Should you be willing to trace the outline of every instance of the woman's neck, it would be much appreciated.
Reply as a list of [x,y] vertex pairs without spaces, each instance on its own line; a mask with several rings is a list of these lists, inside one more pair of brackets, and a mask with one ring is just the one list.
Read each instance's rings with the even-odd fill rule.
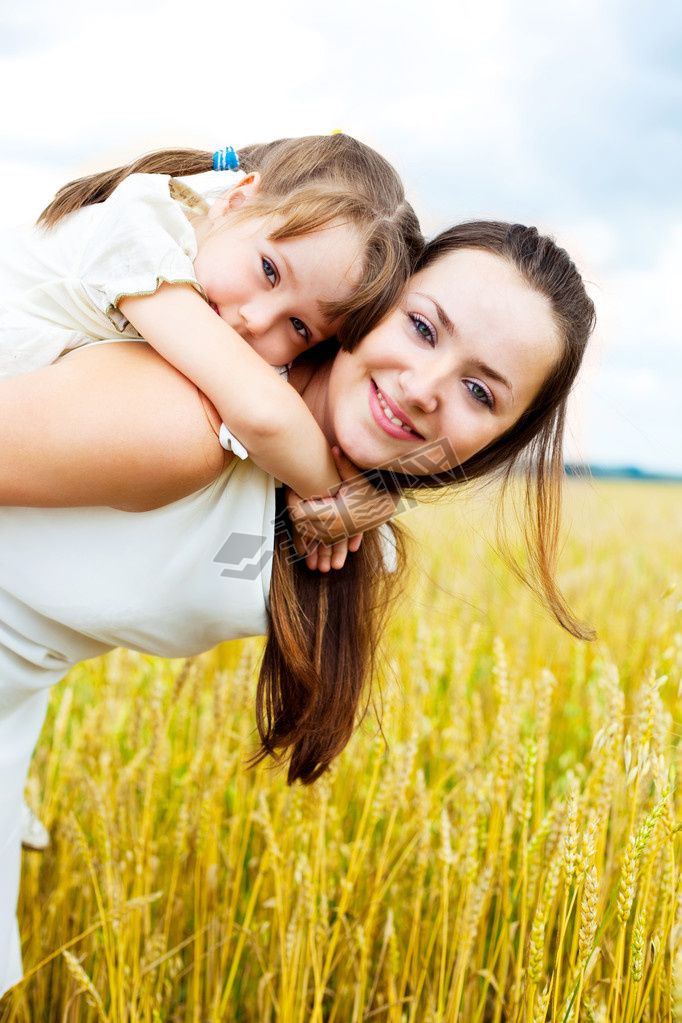
[[329,381],[333,362],[333,358],[321,363],[307,362],[303,359],[299,359],[292,367],[289,374],[289,382],[298,392],[313,415],[325,436],[329,444],[333,446],[337,443],[333,427],[328,403]]

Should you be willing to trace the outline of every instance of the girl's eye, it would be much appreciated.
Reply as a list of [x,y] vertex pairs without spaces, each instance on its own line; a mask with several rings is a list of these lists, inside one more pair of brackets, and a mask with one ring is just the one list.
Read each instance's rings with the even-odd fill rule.
[[492,410],[494,406],[494,399],[492,394],[489,389],[479,382],[474,380],[465,380],[464,382],[474,399],[480,404],[484,405]]
[[308,329],[305,324],[301,320],[296,317],[291,317],[290,319],[293,326],[297,333],[308,343],[310,336]]
[[261,261],[263,271],[270,284],[274,286],[277,282],[278,277],[277,270],[273,263],[264,256]]
[[416,314],[410,312],[409,318],[412,322],[414,331],[419,338],[427,342],[430,346],[434,347],[436,343],[437,337],[435,330],[427,320]]

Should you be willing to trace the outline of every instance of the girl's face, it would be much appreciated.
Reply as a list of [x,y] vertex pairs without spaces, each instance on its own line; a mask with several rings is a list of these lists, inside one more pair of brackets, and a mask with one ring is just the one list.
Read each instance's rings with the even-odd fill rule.
[[532,402],[560,355],[561,343],[548,300],[528,286],[509,262],[485,250],[464,249],[448,254],[412,278],[399,305],[352,353],[340,352],[333,363],[329,380],[326,431],[331,443],[337,443],[360,468],[385,467],[404,472],[425,473],[416,452],[427,443],[446,440],[454,451],[454,463],[439,465],[443,471],[465,462],[510,428]]
[[360,242],[355,227],[343,224],[335,224],[311,234],[275,240],[269,238],[274,226],[271,218],[257,217],[236,220],[233,212],[251,198],[248,178],[245,184],[234,189],[212,206],[207,216],[193,221],[198,247],[194,265],[197,277],[213,309],[271,365],[285,365],[313,345],[333,335],[340,326],[340,321],[330,321],[321,308],[321,303],[342,300],[349,296],[358,281],[361,268]]

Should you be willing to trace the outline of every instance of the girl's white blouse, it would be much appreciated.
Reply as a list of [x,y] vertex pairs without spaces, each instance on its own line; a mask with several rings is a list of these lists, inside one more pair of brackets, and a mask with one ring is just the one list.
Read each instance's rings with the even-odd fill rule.
[[121,296],[153,293],[162,282],[188,283],[204,294],[195,277],[193,262],[196,255],[196,236],[181,204],[170,197],[168,176],[138,174],[126,178],[105,202],[83,208],[63,219],[51,230],[22,227],[0,233],[0,378],[16,375],[50,364],[66,353],[87,343],[114,337],[133,338],[140,337],[116,307]]

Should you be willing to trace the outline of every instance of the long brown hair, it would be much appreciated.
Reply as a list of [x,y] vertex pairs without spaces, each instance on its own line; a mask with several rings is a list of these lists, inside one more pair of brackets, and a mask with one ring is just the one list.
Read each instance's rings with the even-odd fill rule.
[[[378,323],[395,304],[424,243],[416,214],[405,198],[403,185],[391,164],[370,147],[343,133],[326,136],[307,136],[245,146],[238,151],[241,170],[261,174],[261,188],[239,215],[273,217],[273,237],[290,237],[322,229],[336,220],[355,225],[363,253],[360,279],[350,296],[341,303],[327,304],[326,312],[330,319],[343,318],[338,337],[344,344],[353,345]],[[123,166],[72,181],[63,187],[40,215],[38,225],[50,230],[65,216],[85,206],[104,202],[124,179],[133,174],[160,174],[179,179],[213,170],[213,152],[189,149],[168,149],[149,153]],[[184,203],[200,203],[200,198],[180,182],[171,181],[171,194]],[[226,190],[230,180],[226,173]]]
[[325,574],[308,571],[304,562],[296,558],[286,529],[276,536],[270,595],[269,631],[259,676],[256,701],[256,717],[261,746],[253,761],[257,762],[268,755],[279,761],[288,754],[288,782],[299,779],[308,785],[319,777],[346,745],[371,701],[371,685],[381,633],[399,586],[404,562],[403,534],[393,523],[365,534],[360,549],[347,559],[343,569]]
[[[293,561],[287,533],[277,536],[271,590],[270,628],[258,684],[256,717],[262,747],[256,758],[289,756],[288,781],[313,782],[342,750],[367,707],[379,636],[396,591],[400,588],[403,547],[399,531],[391,525],[398,570],[388,571],[385,560],[386,548],[376,530],[366,533],[360,550],[348,558],[343,569],[324,575],[309,572],[303,562]],[[555,581],[563,472],[562,444],[567,400],[595,321],[595,310],[578,271],[566,252],[534,228],[498,222],[472,222],[447,230],[428,244],[416,268],[421,270],[458,248],[474,248],[492,252],[512,262],[525,282],[549,299],[564,348],[559,360],[532,405],[506,433],[454,471],[423,477],[383,474],[386,486],[403,490],[448,487],[498,475],[506,488],[523,467],[526,488],[524,532],[529,558],[528,569],[517,571],[542,599],[557,621],[578,638],[591,638],[592,632],[572,614]]]

